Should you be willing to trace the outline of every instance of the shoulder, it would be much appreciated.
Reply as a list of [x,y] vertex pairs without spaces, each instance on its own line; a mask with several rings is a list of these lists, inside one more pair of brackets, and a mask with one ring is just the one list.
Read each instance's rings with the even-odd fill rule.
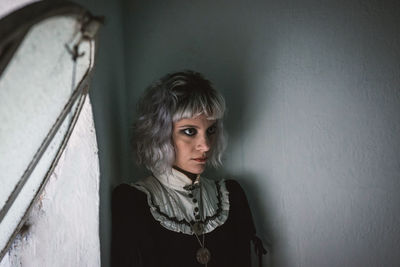
[[113,196],[124,195],[131,194],[135,194],[140,191],[135,188],[132,184],[123,183],[118,185],[113,189]]
[[112,201],[114,204],[127,203],[138,203],[143,202],[140,200],[146,200],[146,196],[145,193],[144,193],[133,186],[129,184],[120,184],[113,189],[112,196]]
[[231,200],[234,198],[236,199],[245,197],[245,194],[239,182],[233,179],[224,179],[216,180],[203,177],[203,181],[206,185],[206,187],[215,187],[216,185],[216,190],[220,193],[226,192]]
[[233,220],[237,220],[240,225],[242,225],[242,229],[246,229],[243,231],[250,237],[254,235],[255,231],[254,222],[253,224],[252,216],[247,198],[245,193],[242,187],[238,181],[230,179],[231,180],[226,180],[226,185],[229,192],[231,209],[230,210]]
[[228,191],[232,194],[234,194],[245,195],[244,191],[239,182],[235,180],[231,179],[227,179],[229,180],[225,180],[226,187]]
[[130,184],[122,183],[124,184],[120,184],[116,186],[113,190],[113,195],[117,194],[126,193],[132,190],[133,188]]
[[202,182],[208,185],[212,184],[214,185],[216,184],[220,186],[225,186],[229,191],[231,190],[233,191],[242,190],[242,188],[239,183],[239,182],[233,179],[214,179],[202,176]]
[[229,192],[229,198],[231,203],[236,203],[232,205],[238,206],[237,205],[241,206],[241,208],[248,208],[248,200],[245,192],[240,184],[237,180],[229,179],[230,180],[225,180],[226,187],[228,192]]

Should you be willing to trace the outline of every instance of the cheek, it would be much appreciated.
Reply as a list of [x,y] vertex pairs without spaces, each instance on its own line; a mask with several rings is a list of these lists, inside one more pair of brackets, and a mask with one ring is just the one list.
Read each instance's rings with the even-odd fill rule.
[[209,137],[209,142],[210,150],[213,149],[216,142],[215,143],[216,139],[215,135],[213,135]]
[[209,137],[210,145],[214,145],[216,138],[216,134],[214,134]]
[[182,158],[190,156],[190,154],[193,150],[193,143],[191,140],[177,139],[174,144],[176,156],[176,158]]

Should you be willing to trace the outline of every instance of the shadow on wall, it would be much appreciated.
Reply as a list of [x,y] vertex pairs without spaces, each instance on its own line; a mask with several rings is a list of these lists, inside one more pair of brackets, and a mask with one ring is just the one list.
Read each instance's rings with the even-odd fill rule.
[[[199,62],[195,62],[196,70],[204,74],[224,96],[227,104],[227,112],[224,120],[228,138],[228,145],[224,161],[224,166],[220,169],[209,169],[203,174],[207,177],[233,179],[239,181],[245,191],[257,230],[257,235],[263,240],[264,246],[269,252],[263,259],[264,266],[273,266],[274,259],[273,246],[277,239],[268,218],[275,218],[273,206],[272,195],[267,189],[273,188],[268,186],[269,173],[262,173],[262,177],[257,173],[247,169],[246,156],[249,150],[245,148],[247,143],[249,131],[262,121],[265,113],[273,98],[270,94],[268,80],[273,81],[268,72],[274,65],[274,44],[272,36],[264,36],[262,32],[257,32],[258,28],[245,30],[239,35],[235,35],[234,25],[230,31],[221,30],[217,38],[213,38],[211,46],[207,46],[203,55],[213,62],[209,65],[204,65]],[[261,50],[260,43],[266,44]],[[263,185],[258,183],[258,181],[264,181]],[[199,36],[200,39],[208,37],[206,36]],[[265,64],[261,67],[260,63]]]
[[[266,255],[264,255],[263,262],[265,262],[267,266],[272,266],[273,260],[273,245],[276,238],[273,231],[270,223],[268,219],[273,212],[271,193],[264,190],[260,188],[257,184],[253,182],[255,178],[254,174],[246,173],[241,174],[236,174],[235,179],[239,180],[241,185],[244,189],[247,196],[250,208],[252,212],[253,219],[256,227],[257,235],[259,237],[263,240],[264,248],[268,251]],[[266,206],[261,205],[261,203],[266,203]]]

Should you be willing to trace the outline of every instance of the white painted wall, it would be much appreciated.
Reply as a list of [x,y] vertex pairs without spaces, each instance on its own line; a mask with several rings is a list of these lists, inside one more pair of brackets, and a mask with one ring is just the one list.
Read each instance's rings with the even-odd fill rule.
[[89,98],[87,98],[68,144],[60,159],[59,163],[51,176],[47,185],[40,197],[40,201],[36,203],[27,221],[28,228],[22,234],[18,235],[8,252],[0,263],[0,267],[52,267],[57,266],[74,267],[79,266],[96,267],[100,265],[99,218],[98,212],[99,206],[99,169],[95,131],[91,106]]
[[93,112],[98,143],[100,167],[100,207],[99,211],[100,221],[101,265],[107,267],[110,263],[111,219],[111,191],[113,187],[123,177],[128,177],[127,170],[129,165],[131,165],[129,154],[130,149],[128,137],[128,132],[125,126],[127,112],[125,103],[127,100],[125,87],[124,54],[124,28],[121,1],[97,0],[77,0],[76,2],[87,8],[92,14],[105,16],[105,24],[101,27],[98,36],[96,62],[93,80],[91,84],[90,97],[93,107]]
[[0,18],[1,18],[22,7],[28,4],[39,1],[40,0],[1,0],[0,3]]
[[[91,105],[88,97],[75,128],[65,149],[40,198],[29,215],[24,231],[17,236],[7,253],[0,263],[0,267],[19,266],[100,266],[99,213],[99,165],[96,138]],[[7,123],[10,118],[18,119],[20,129],[25,124],[25,135],[16,146],[30,147],[23,142],[34,142],[34,132],[41,132],[34,127],[28,127],[29,123],[42,116],[42,123],[46,116],[57,115],[62,109],[54,110],[57,102],[62,101],[63,90],[69,96],[71,87],[72,61],[70,56],[63,46],[72,39],[74,32],[70,32],[72,26],[77,24],[70,18],[51,18],[33,27],[15,55],[18,59],[11,62],[2,77],[2,92],[8,101],[15,102],[10,108],[1,113],[11,112],[3,122],[3,127],[10,128],[8,133],[14,135],[13,121]],[[19,213],[23,211],[21,203],[25,205],[40,183],[48,168],[48,163],[58,147],[72,114],[69,114],[38,164],[13,205],[1,223],[1,236],[5,236],[4,231],[13,231],[15,227],[8,218],[12,216],[12,223],[20,221],[14,214],[17,206]],[[80,47],[80,51],[86,51],[85,55],[77,61],[76,78],[79,82],[89,65],[88,60],[90,53],[88,45],[85,41]],[[24,118],[23,108],[29,115],[33,115],[37,118]],[[43,55],[42,49],[44,43],[50,46]],[[26,75],[17,75],[17,79],[13,79],[15,71]],[[3,170],[3,178],[7,178],[7,168]],[[16,7],[15,3],[7,6],[11,10]],[[43,105],[48,108],[43,112],[39,107]],[[40,83],[47,80],[49,88]],[[12,109],[21,104],[25,105],[16,110]],[[35,127],[46,127],[38,122]],[[37,42],[39,40],[52,40],[47,42]],[[22,157],[24,151],[20,151],[20,161]],[[48,104],[43,102],[53,98]],[[56,59],[56,66],[51,65]],[[17,1],[21,6],[23,1]],[[19,200],[26,199],[25,203]],[[38,95],[43,96],[37,100]]]
[[[204,73],[225,94],[229,110],[226,123],[230,136],[230,145],[225,158],[225,168],[213,174],[234,176],[241,182],[249,199],[259,233],[265,242],[271,242],[271,253],[268,259],[269,266],[400,266],[400,193],[400,87],[400,47],[400,6],[398,1],[201,1],[136,1],[124,1],[126,27],[125,54],[128,102],[127,110],[132,114],[139,95],[148,84],[168,72],[184,69],[193,69]],[[131,176],[134,180],[141,178],[143,171],[132,167]],[[126,131],[133,117],[130,115],[126,123]]]
[[[92,0],[76,0],[95,15],[104,15],[107,21],[100,31],[97,49],[97,56],[94,76],[90,92],[90,98],[93,104],[93,114],[96,125],[96,134],[99,146],[99,150],[98,154],[100,162],[101,175],[100,180],[100,207],[97,214],[100,218],[100,228],[98,229],[101,243],[101,262],[102,266],[109,266],[110,219],[111,215],[110,210],[110,194],[112,185],[118,182],[118,178],[122,177],[126,177],[126,166],[130,164],[128,155],[129,147],[127,137],[127,133],[121,125],[124,121],[125,111],[123,102],[126,100],[124,88],[124,81],[123,31],[120,1]],[[15,9],[34,1],[30,0],[0,0],[0,18]]]

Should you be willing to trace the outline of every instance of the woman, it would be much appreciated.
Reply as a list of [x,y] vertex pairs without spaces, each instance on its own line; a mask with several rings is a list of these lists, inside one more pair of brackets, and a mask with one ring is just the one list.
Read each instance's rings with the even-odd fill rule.
[[232,180],[222,180],[216,181],[200,176],[207,165],[219,166],[225,145],[222,120],[225,108],[224,98],[198,73],[187,71],[167,75],[148,88],[140,102],[138,110],[139,116],[134,126],[135,134],[134,138],[138,161],[151,171],[152,175],[132,185],[121,184],[113,192],[112,266],[141,266],[145,267],[180,266],[250,266],[250,241],[254,240],[260,257],[265,252],[260,241],[255,235],[255,230],[246,196],[238,183]]

